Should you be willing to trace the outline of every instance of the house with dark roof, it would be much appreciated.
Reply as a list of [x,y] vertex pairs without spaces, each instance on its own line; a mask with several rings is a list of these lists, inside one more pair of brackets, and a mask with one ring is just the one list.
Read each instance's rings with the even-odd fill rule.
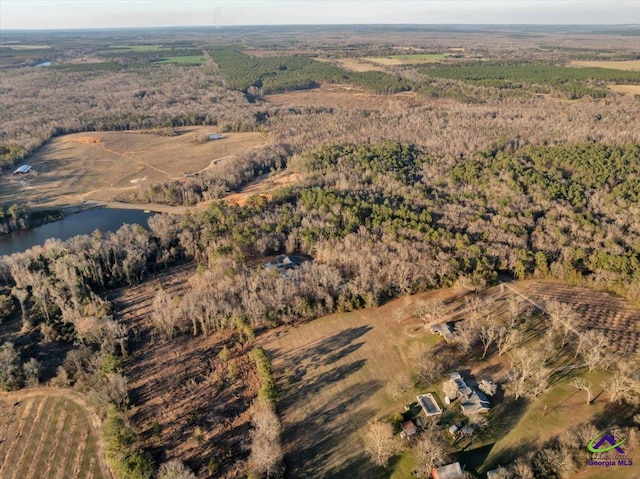
[[449,382],[454,384],[457,389],[457,397],[460,401],[462,412],[466,415],[470,415],[480,413],[487,413],[490,409],[490,404],[488,399],[482,391],[469,387],[458,372],[449,374]]

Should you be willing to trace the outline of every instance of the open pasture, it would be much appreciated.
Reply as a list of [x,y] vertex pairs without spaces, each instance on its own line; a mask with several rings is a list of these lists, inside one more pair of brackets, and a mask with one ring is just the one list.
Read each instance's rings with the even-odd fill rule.
[[58,479],[77,478],[108,479],[112,477],[104,462],[99,445],[99,434],[84,408],[79,404],[61,394],[48,394],[46,390],[35,394],[27,390],[14,393],[0,395],[0,476],[4,479],[36,479],[45,478]]
[[571,61],[571,66],[581,67],[596,68],[601,68],[619,70],[636,71],[640,71],[640,60],[630,60],[626,61]]
[[212,127],[189,127],[176,130],[177,136],[162,136],[159,132],[148,131],[93,132],[67,135],[53,139],[24,162],[33,166],[33,172],[26,175],[12,175],[10,171],[0,176],[0,188],[7,203],[28,203],[35,206],[76,203],[83,200],[112,201],[121,193],[146,185],[170,179],[179,179],[214,166],[220,162],[233,161],[234,156],[265,143],[265,137],[259,133],[234,133],[224,134],[222,140],[200,141],[205,135],[217,131]]
[[[405,299],[399,299],[381,307],[327,316],[299,326],[278,329],[261,338],[260,342],[271,357],[280,400],[279,413],[283,427],[283,444],[290,478],[323,477],[378,477],[381,471],[372,465],[363,450],[363,436],[368,423],[402,409],[402,405],[416,400],[412,391],[397,401],[393,400],[387,391],[387,385],[396,378],[411,373],[409,354],[411,344],[417,341],[426,341],[435,345],[440,339],[425,330],[421,322],[407,314],[402,321],[395,321],[393,312],[405,305]],[[435,297],[455,299],[455,290],[442,290],[418,296],[428,298]],[[410,471],[404,471],[402,477],[410,477]]]
[[[362,59],[354,58],[341,58],[339,59],[331,60],[333,61],[346,70],[357,72],[378,71],[385,71],[384,66],[368,61]],[[318,59],[316,60],[321,61],[328,61],[330,60]]]
[[267,101],[277,106],[306,105],[330,108],[348,108],[381,109],[394,105],[401,105],[406,107],[428,101],[433,102],[435,100],[420,99],[415,92],[403,92],[387,95],[380,95],[366,91],[360,88],[348,85],[330,84],[323,84],[320,88],[268,95],[264,96]]
[[640,94],[640,85],[618,85],[612,84],[607,87],[611,90],[618,93],[629,94]]

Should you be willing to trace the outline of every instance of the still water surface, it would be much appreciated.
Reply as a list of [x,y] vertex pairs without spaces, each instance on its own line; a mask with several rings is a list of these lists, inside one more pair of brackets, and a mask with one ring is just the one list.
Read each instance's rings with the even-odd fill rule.
[[59,221],[46,224],[42,226],[5,235],[0,235],[0,256],[23,251],[36,245],[43,244],[47,238],[57,238],[63,240],[82,234],[90,234],[97,229],[103,232],[116,230],[126,223],[131,224],[139,224],[148,228],[147,219],[153,214],[135,210],[114,209],[106,208],[97,208],[70,215]]

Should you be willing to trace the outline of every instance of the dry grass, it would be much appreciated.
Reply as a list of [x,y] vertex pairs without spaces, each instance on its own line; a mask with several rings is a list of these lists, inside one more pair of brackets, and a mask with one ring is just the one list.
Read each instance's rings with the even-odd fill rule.
[[90,420],[84,407],[72,400],[59,394],[47,394],[45,389],[36,394],[26,390],[0,396],[0,476],[4,479],[77,478],[109,479],[111,475],[102,458],[98,456],[99,446],[99,433]]
[[589,67],[606,68],[619,70],[640,71],[640,60],[630,60],[628,61],[572,61],[570,64],[577,67]]
[[254,57],[277,57],[282,56],[305,55],[310,53],[310,50],[296,49],[278,50],[266,49],[253,49],[251,50],[243,50],[240,52],[246,55]]
[[640,85],[618,85],[612,84],[607,86],[609,89],[618,93],[629,94],[640,94]]
[[418,97],[415,92],[403,92],[391,95],[379,95],[354,87],[346,85],[328,84],[315,89],[268,95],[264,98],[269,102],[277,106],[305,105],[330,108],[343,108],[348,109],[353,108],[370,109],[405,108],[416,105],[439,102],[444,102],[448,100],[432,100]]
[[155,132],[94,132],[90,136],[85,133],[68,135],[53,139],[25,162],[33,166],[33,173],[19,177],[7,173],[0,178],[0,190],[6,203],[28,202],[34,206],[75,203],[82,200],[112,201],[122,192],[169,179],[181,179],[186,174],[192,174],[234,159],[236,155],[265,143],[265,137],[260,133],[228,133],[220,140],[205,142],[197,141],[198,137],[216,130],[211,127],[190,127],[179,129],[179,136],[162,136]]
[[[413,343],[421,340],[434,344],[442,339],[426,332],[419,321],[412,316],[417,298],[440,297],[447,305],[446,321],[465,320],[468,316],[462,293],[450,289],[397,300],[379,308],[332,315],[298,326],[271,331],[259,340],[272,357],[281,402],[279,412],[284,428],[283,439],[290,477],[384,477],[370,463],[362,450],[367,423],[399,411],[405,402],[414,400],[415,390],[394,402],[388,392],[388,384],[393,379],[412,370],[409,355]],[[562,381],[549,393],[520,408],[509,410],[509,404],[503,405],[493,427],[504,429],[488,456],[479,461],[485,466],[524,442],[534,449],[565,430],[594,418],[608,407],[606,394],[597,398],[592,406],[584,405],[584,395]],[[538,304],[544,299],[555,299],[572,303],[583,318],[583,326],[600,327],[621,348],[638,347],[639,313],[620,298],[605,293],[553,283],[527,281],[509,285],[518,289],[495,287],[481,293],[480,298],[493,298],[491,309],[493,317],[502,318],[508,314],[507,299],[518,296],[526,304],[519,291]],[[509,365],[509,355],[492,354],[487,359],[473,358],[465,365],[477,379],[504,377]],[[530,333],[533,338],[543,334],[546,324],[542,315],[535,313]],[[605,372],[589,374],[588,379],[598,386],[606,376]],[[410,477],[410,471],[396,469],[393,477]],[[399,323],[394,318],[394,312],[406,307]],[[598,471],[585,471],[584,478],[595,479]],[[565,365],[563,357],[557,362],[557,367]],[[626,470],[620,478],[631,479]]]
[[[240,206],[244,206],[249,198],[253,196],[260,196],[269,199],[273,196],[271,194],[274,190],[298,183],[301,178],[298,174],[286,171],[275,175],[265,175],[249,183],[236,192],[230,194],[222,199],[230,204],[236,204]],[[209,202],[205,202],[207,205]]]
[[357,72],[378,71],[385,71],[385,68],[382,66],[362,59],[354,58],[325,59],[321,58],[317,58],[314,60],[333,63],[337,63],[340,67],[346,70]]
[[[279,413],[284,429],[283,438],[289,473],[291,478],[322,477],[375,477],[379,471],[372,467],[363,450],[362,438],[368,422],[402,410],[402,404],[415,399],[413,391],[400,400],[394,402],[384,388],[391,380],[411,370],[407,350],[414,341],[440,341],[437,337],[427,333],[417,319],[408,319],[398,324],[391,314],[405,303],[403,298],[378,308],[327,316],[299,326],[271,331],[259,341],[272,358],[280,399]],[[455,293],[451,290],[429,294],[450,297]]]

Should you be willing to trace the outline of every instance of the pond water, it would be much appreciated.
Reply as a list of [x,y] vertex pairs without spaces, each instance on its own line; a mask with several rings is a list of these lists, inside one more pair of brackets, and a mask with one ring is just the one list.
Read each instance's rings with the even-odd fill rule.
[[147,220],[152,214],[137,210],[133,210],[102,208],[97,208],[70,215],[61,220],[38,227],[3,235],[0,235],[0,256],[23,251],[36,245],[43,244],[47,238],[55,238],[66,240],[74,236],[93,233],[96,229],[102,232],[118,230],[123,224],[139,224],[147,228]]

